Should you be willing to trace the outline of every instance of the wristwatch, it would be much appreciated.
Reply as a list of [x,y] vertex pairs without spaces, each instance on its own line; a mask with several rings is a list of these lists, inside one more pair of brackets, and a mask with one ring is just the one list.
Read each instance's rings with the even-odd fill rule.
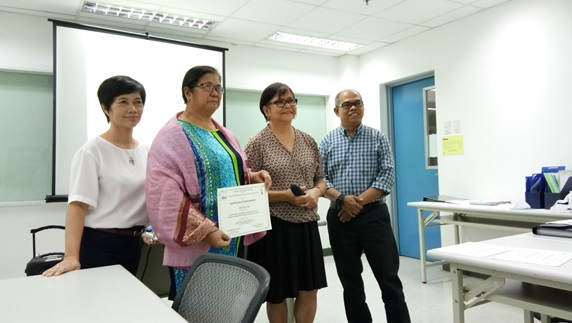
[[343,194],[341,194],[336,198],[335,202],[337,206],[337,207],[341,208],[343,206],[344,202],[345,195]]

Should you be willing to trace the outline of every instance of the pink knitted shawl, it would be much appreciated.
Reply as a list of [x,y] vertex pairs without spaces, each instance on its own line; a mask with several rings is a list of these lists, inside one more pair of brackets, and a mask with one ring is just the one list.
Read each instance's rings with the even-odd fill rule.
[[[147,164],[146,195],[146,202],[150,220],[157,237],[165,246],[163,265],[175,267],[189,267],[197,257],[208,251],[210,245],[202,241],[216,224],[200,213],[200,203],[201,199],[193,152],[177,118],[183,112],[179,112],[159,131],[150,148]],[[244,177],[248,181],[248,169],[247,158],[234,135],[228,130],[213,120],[215,125],[227,139],[232,146],[241,156],[243,161]]]

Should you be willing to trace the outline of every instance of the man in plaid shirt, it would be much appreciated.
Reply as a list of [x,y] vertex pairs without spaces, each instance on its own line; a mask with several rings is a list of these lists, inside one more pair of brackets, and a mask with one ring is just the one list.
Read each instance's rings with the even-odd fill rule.
[[362,124],[364,112],[364,104],[360,94],[354,90],[343,90],[336,96],[334,111],[341,121],[341,126],[328,133],[319,146],[326,176],[327,190],[324,196],[332,200],[327,216],[329,238],[338,274],[344,290],[344,300],[347,322],[372,322],[372,317],[366,301],[363,280],[361,276],[363,269],[361,256],[364,252],[381,290],[388,323],[409,323],[410,318],[403,291],[402,284],[398,276],[399,264],[399,256],[391,225],[389,210],[385,202],[385,196],[389,194],[394,182],[394,167],[393,156],[387,136],[377,130]]

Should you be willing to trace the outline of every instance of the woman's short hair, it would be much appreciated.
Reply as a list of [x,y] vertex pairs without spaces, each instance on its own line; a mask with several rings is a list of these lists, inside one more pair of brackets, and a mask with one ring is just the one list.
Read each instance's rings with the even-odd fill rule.
[[[146,92],[144,86],[139,82],[128,76],[121,75],[117,75],[104,80],[100,85],[98,89],[97,94],[100,103],[105,110],[109,112],[111,106],[116,98],[121,95],[137,92],[140,94],[143,104],[145,104],[146,96]],[[105,115],[109,124],[109,117],[106,113]]]
[[266,120],[269,121],[264,112],[263,107],[269,104],[272,98],[277,95],[279,97],[288,93],[292,93],[295,99],[295,94],[289,86],[283,83],[277,82],[271,84],[266,88],[264,90],[261,95],[260,99],[259,106],[260,111]]
[[220,81],[221,76],[217,69],[211,66],[201,65],[203,66],[197,66],[193,67],[187,71],[184,77],[181,88],[182,92],[182,96],[185,104],[187,101],[187,97],[186,99],[184,88],[187,87],[191,89],[197,85],[200,79],[206,74],[214,74],[218,75]]

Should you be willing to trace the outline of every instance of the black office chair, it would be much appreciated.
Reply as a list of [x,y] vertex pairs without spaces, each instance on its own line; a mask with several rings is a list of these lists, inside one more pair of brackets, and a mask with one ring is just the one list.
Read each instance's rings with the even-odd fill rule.
[[250,261],[236,257],[207,253],[196,259],[176,296],[172,306],[179,314],[189,322],[206,323],[249,323],[254,322],[260,308],[266,297],[269,287],[270,275],[264,268]]

